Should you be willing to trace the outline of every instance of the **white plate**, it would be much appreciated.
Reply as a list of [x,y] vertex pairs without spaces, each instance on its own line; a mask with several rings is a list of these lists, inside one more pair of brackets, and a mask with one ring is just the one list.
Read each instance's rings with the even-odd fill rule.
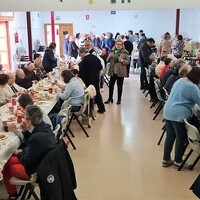
[[[0,140],[4,140],[8,138],[8,135],[6,133],[5,136],[6,137],[0,138]],[[3,132],[3,134],[4,134],[4,133]]]

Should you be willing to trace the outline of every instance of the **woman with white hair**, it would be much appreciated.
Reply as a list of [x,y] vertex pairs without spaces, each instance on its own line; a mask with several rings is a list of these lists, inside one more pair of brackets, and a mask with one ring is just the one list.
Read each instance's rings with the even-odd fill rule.
[[28,89],[29,88],[32,86],[32,82],[28,82],[26,78],[26,76],[23,70],[21,69],[17,69],[16,74],[16,78],[15,83],[21,87]]

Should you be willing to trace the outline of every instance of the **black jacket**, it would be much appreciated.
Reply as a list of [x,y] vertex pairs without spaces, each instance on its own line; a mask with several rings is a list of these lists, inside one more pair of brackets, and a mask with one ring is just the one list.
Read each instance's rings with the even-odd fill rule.
[[199,175],[194,182],[190,188],[190,190],[192,190],[195,195],[199,198],[200,198],[200,175]]
[[77,200],[76,195],[75,197],[74,189],[77,187],[75,173],[73,163],[69,154],[66,146],[62,139],[60,143],[55,149],[54,149],[45,156],[40,165],[37,172],[39,185],[41,194],[41,200]]
[[36,75],[34,71],[29,71],[26,67],[22,67],[20,68],[24,71],[25,75],[25,79],[28,85],[29,82],[29,85],[33,86],[32,85],[32,81],[37,80],[39,80]]
[[133,44],[129,41],[125,41],[124,44],[125,48],[129,53],[130,56],[133,50]]
[[138,63],[139,67],[144,68],[148,68],[148,64],[149,66],[152,62],[152,60],[148,57],[151,55],[152,51],[151,49],[146,42],[144,42],[139,50],[139,54]]
[[26,89],[30,88],[31,86],[32,88],[32,82],[28,81],[27,81],[26,77],[23,79],[22,79],[17,76],[16,77],[15,83],[21,87],[22,87]]
[[52,49],[48,48],[45,50],[45,53],[43,59],[43,66],[45,70],[47,73],[53,70],[53,67],[54,69],[57,65],[57,58],[54,57],[54,53]]
[[29,175],[35,173],[41,161],[44,157],[46,153],[57,146],[57,142],[55,136],[55,135],[51,129],[51,126],[47,124],[44,122],[42,122],[33,129],[32,133],[28,132],[28,131],[24,133],[25,146],[22,151],[22,152],[18,154],[18,156],[21,162],[25,167],[26,173]]
[[100,72],[102,68],[101,62],[100,61],[97,56],[96,56],[92,54],[89,54],[85,56],[79,64],[79,75],[81,79],[82,79],[86,86],[87,87],[91,84],[95,86],[96,87],[98,87],[99,81]]
[[69,42],[68,49],[68,54],[67,52],[68,56],[76,58],[78,57],[78,47],[74,41],[73,42]]

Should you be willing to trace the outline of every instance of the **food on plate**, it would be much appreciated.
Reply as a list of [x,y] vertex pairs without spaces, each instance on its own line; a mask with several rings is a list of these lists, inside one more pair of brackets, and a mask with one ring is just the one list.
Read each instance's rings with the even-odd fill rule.
[[3,139],[7,137],[7,135],[3,133],[0,133],[0,139]]

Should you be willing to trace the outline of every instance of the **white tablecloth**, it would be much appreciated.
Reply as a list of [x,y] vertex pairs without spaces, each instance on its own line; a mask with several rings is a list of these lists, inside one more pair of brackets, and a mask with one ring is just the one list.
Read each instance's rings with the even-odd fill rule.
[[6,132],[8,133],[4,133],[9,136],[6,139],[2,140],[0,138],[0,171],[2,171],[3,167],[7,161],[15,151],[16,150],[17,150],[20,145],[20,140],[14,133]]

